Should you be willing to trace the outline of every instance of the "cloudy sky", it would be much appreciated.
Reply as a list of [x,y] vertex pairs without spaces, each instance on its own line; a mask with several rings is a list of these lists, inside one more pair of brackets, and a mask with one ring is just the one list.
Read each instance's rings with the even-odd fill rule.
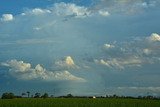
[[10,91],[19,94],[23,92],[30,91],[32,95],[36,92],[48,92],[49,94],[60,95],[64,95],[71,93],[74,95],[104,95],[108,94],[129,95],[135,96],[142,95],[151,95],[160,96],[160,25],[160,0],[1,0],[0,5],[0,88],[0,94]]

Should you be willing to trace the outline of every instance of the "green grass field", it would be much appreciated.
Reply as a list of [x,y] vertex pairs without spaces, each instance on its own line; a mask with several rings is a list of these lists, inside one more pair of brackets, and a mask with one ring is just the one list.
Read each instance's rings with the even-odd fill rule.
[[0,107],[160,107],[160,100],[156,100],[138,99],[130,99],[116,98],[118,99],[112,98],[105,98],[103,99],[99,98],[95,99],[83,98],[51,98],[43,99],[25,98],[21,98],[19,99],[0,99]]

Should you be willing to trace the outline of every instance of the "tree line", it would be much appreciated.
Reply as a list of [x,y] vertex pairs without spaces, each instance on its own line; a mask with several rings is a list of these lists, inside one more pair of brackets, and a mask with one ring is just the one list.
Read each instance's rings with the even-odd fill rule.
[[[113,95],[99,96],[73,96],[72,94],[68,94],[65,96],[59,96],[55,98],[125,98],[140,99],[160,99],[160,97],[152,96],[153,95],[141,96],[136,97],[130,96],[119,96],[115,94]],[[41,93],[38,93],[38,92],[33,95],[30,95],[30,93],[28,90],[26,93],[22,93],[22,94],[18,96],[11,92],[6,92],[2,94],[1,99],[6,99],[21,98],[52,98],[55,96],[51,95],[49,97],[49,94],[47,93],[45,93],[41,95]]]
[[[28,90],[26,93],[22,93],[21,96],[18,96],[11,92],[6,92],[2,94],[1,98],[4,99],[8,99],[19,98],[48,98],[49,97],[48,93],[45,93],[41,95],[41,93],[38,93],[38,92],[33,95],[30,96],[30,92]],[[26,97],[26,96],[27,96],[28,97]]]

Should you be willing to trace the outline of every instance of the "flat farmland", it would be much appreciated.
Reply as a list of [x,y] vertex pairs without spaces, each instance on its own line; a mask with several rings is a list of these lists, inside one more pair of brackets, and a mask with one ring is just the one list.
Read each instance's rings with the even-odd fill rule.
[[138,99],[114,98],[98,98],[94,99],[90,98],[45,98],[47,99],[39,98],[19,98],[15,99],[0,99],[0,107],[160,107],[160,100],[142,99]]

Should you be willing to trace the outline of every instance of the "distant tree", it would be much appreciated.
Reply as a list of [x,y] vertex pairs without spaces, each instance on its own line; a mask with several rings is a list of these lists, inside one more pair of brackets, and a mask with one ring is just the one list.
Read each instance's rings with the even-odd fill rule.
[[2,99],[11,99],[15,98],[15,95],[12,93],[3,93],[2,95]]
[[68,99],[69,98],[73,97],[73,95],[71,94],[67,94]]
[[48,98],[49,97],[48,93],[45,93],[40,97],[44,98]]
[[113,96],[114,98],[118,98],[118,97],[115,93]]
[[35,98],[40,98],[41,93],[40,95],[40,93],[35,93],[34,99]]
[[31,92],[27,91],[28,99],[30,97],[30,93]]
[[150,95],[146,96],[147,99],[153,99],[154,97]]

